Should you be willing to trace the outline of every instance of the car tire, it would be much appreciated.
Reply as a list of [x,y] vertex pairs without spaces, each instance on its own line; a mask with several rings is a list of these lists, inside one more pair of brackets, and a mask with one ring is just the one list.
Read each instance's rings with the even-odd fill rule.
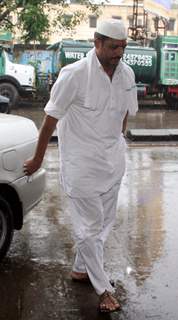
[[7,201],[1,196],[0,197],[0,262],[2,259],[6,254],[10,246],[13,236],[14,231],[13,220],[13,216],[12,211]]
[[10,107],[15,108],[17,107],[17,104],[19,96],[18,92],[16,88],[13,84],[9,83],[0,83],[0,94],[4,96],[9,98],[10,102]]
[[0,104],[0,113],[6,113],[6,114],[10,113],[10,106],[9,105],[4,103],[5,104]]

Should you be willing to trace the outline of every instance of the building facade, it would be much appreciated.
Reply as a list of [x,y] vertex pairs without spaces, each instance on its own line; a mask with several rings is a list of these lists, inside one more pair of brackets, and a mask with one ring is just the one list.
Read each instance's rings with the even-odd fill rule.
[[[163,34],[166,32],[167,35],[178,35],[178,9],[168,9],[162,5],[152,0],[139,0],[135,1],[129,0],[123,0],[119,5],[107,4],[99,6],[100,16],[93,15],[86,6],[72,3],[65,9],[65,15],[66,19],[72,18],[74,12],[79,11],[83,11],[84,13],[83,19],[82,19],[80,24],[71,31],[65,31],[56,27],[50,30],[48,43],[52,44],[61,40],[61,39],[68,38],[84,40],[89,40],[93,39],[93,35],[97,25],[98,21],[110,18],[122,19],[128,29],[128,34],[131,35],[133,31],[133,2],[138,3],[137,20],[137,25],[139,29],[140,27],[140,32],[144,32],[148,38],[152,38],[157,36],[157,34]],[[55,15],[61,15],[61,8],[57,5],[52,4],[48,4],[48,10],[50,10],[50,14],[51,18]],[[14,40],[16,43],[20,42],[20,34],[18,30],[15,33]]]

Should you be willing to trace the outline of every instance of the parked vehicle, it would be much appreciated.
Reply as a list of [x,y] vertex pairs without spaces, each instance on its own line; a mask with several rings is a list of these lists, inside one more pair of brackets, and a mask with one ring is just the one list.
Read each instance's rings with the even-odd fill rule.
[[[151,42],[149,46],[145,47],[134,41],[129,41],[122,59],[132,67],[135,73],[139,97],[147,96],[151,96],[155,94],[163,96],[170,107],[178,107],[178,36],[159,36]],[[64,40],[49,47],[50,50],[53,49],[53,57],[52,80],[55,81],[61,67],[85,57],[87,53],[93,46],[93,42],[81,41]]]
[[9,98],[8,98],[4,96],[0,95],[0,113],[9,113],[10,111],[10,102]]
[[23,117],[12,115],[0,114],[0,260],[5,256],[10,246],[13,236],[14,230],[19,230],[22,228],[24,215],[36,205],[40,201],[45,185],[45,170],[42,168],[40,169],[30,177],[25,176],[23,169],[24,160],[31,157],[34,151],[38,136],[38,131],[33,121]]
[[[149,97],[151,98],[156,95],[165,99],[168,106],[178,108],[178,36],[158,36],[157,38],[151,41],[149,45],[143,46],[137,42],[132,40],[129,40],[123,56],[123,60],[132,67],[135,73],[138,92],[138,98]],[[36,60],[33,48],[26,50],[22,50],[17,55],[19,58],[18,62],[33,62],[37,64],[37,77],[43,85],[43,90],[42,91],[46,93],[52,86],[58,75],[61,68],[66,65],[81,59],[86,56],[87,52],[93,48],[93,42],[81,40],[63,40],[61,41],[42,49],[38,49],[36,54],[39,59]],[[48,55],[46,52],[48,49]]]
[[9,98],[10,100],[10,106],[13,107],[17,104],[20,97],[26,97],[33,94],[35,91],[35,70],[33,66],[29,65],[17,64],[12,62],[8,53],[5,49],[5,48],[1,46],[0,49],[0,94],[5,96]]
[[66,65],[74,62],[83,58],[87,55],[88,51],[92,49],[93,47],[93,42],[86,41],[80,40],[63,40],[60,42],[58,42],[48,47],[48,50],[52,50],[53,54],[52,57],[51,78],[51,83],[52,85],[55,81],[58,75],[61,68]]

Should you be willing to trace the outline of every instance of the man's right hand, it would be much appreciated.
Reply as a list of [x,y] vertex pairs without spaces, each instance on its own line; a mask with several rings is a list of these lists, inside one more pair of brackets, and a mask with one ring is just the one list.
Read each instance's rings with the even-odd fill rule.
[[56,126],[58,120],[52,117],[47,115],[44,119],[39,133],[39,137],[36,148],[34,156],[32,159],[29,159],[24,162],[24,167],[23,165],[25,175],[29,176],[31,175],[40,168],[42,163],[47,146],[50,138]]
[[28,159],[30,160],[26,160],[24,163],[23,167],[25,175],[29,176],[31,175],[38,170],[41,166],[41,162],[39,162],[34,159]]

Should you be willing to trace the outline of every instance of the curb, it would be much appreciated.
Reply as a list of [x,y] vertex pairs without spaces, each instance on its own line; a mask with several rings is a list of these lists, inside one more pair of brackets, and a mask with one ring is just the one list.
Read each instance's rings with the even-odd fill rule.
[[126,137],[131,140],[134,141],[178,141],[178,129],[131,129],[127,131]]

